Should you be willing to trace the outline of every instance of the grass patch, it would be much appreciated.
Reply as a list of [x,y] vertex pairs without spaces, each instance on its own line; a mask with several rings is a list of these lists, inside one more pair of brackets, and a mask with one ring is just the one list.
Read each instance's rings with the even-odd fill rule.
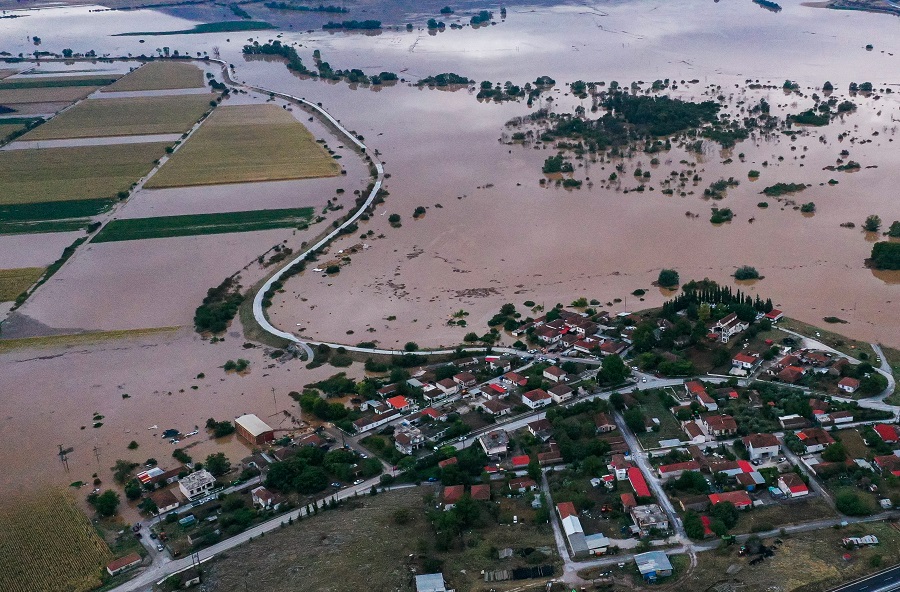
[[86,229],[91,223],[89,219],[71,219],[67,220],[8,222],[0,221],[0,235],[5,234],[32,234],[65,232],[72,232]]
[[216,108],[204,123],[145,186],[151,188],[309,178],[339,175],[340,167],[315,140],[314,136],[288,112],[274,105],[242,105]]
[[308,220],[313,214],[313,208],[299,208],[295,209],[283,209],[188,215],[114,220],[105,226],[91,242],[95,243],[199,235],[245,232],[295,227],[302,222]]
[[0,205],[82,200],[94,198],[108,198],[123,190],[127,190],[133,183],[152,169],[154,161],[163,154],[167,143],[142,143],[140,144],[13,150],[0,152]]
[[685,439],[686,437],[677,420],[668,408],[661,402],[657,393],[653,391],[648,393],[640,393],[636,396],[640,404],[640,410],[646,417],[659,419],[659,431],[654,431],[635,434],[644,449],[659,447],[659,441],[669,439]]
[[138,338],[171,333],[180,330],[180,326],[167,327],[90,332],[86,333],[5,339],[0,339],[0,354],[22,349],[49,349],[73,347],[121,339]]
[[102,90],[102,92],[109,92],[176,89],[183,88],[201,88],[205,86],[202,70],[189,62],[173,61],[153,61],[141,66]]
[[[819,341],[847,355],[857,358],[862,353],[867,353],[870,357],[870,361],[874,362],[875,355],[869,343],[852,339],[834,332],[799,321],[792,318],[785,318],[778,323],[780,327],[794,331],[812,339]],[[816,333],[819,333],[820,337],[816,337]]]
[[4,222],[19,222],[41,220],[55,220],[67,218],[80,218],[91,217],[107,211],[116,200],[109,198],[90,200],[47,202],[0,205],[0,219]]
[[820,497],[787,503],[770,505],[758,508],[742,511],[737,525],[733,530],[734,534],[749,533],[755,530],[764,530],[777,529],[783,526],[838,516]]
[[42,88],[82,87],[87,86],[91,87],[104,86],[111,84],[116,81],[119,77],[101,76],[103,77],[91,76],[67,76],[65,77],[41,78],[25,78],[6,80],[0,81],[0,90]]
[[870,456],[870,449],[866,446],[862,437],[856,429],[850,428],[839,430],[834,434],[841,442],[850,459],[855,459],[859,458],[866,459]]
[[25,291],[41,277],[46,268],[37,267],[35,268],[24,268],[0,270],[0,302],[9,301],[13,301],[20,294]]
[[261,21],[229,21],[199,24],[190,29],[171,31],[137,32],[124,33],[113,36],[157,36],[229,32],[264,30],[274,29],[275,28],[272,24]]
[[52,592],[60,590],[80,591],[93,589],[101,584],[104,567],[112,558],[112,553],[86,516],[79,510],[71,496],[53,489],[47,489],[18,500],[7,500],[0,512],[0,523],[4,524],[0,532],[0,589],[9,592]]
[[83,101],[75,106],[23,136],[21,140],[38,140],[68,138],[80,138],[154,134],[181,133],[186,131],[205,113],[210,109],[210,102],[218,96],[211,94],[131,98],[119,99],[96,99]]
[[6,142],[14,134],[26,128],[26,125],[22,123],[9,123],[8,120],[0,120],[0,143]]

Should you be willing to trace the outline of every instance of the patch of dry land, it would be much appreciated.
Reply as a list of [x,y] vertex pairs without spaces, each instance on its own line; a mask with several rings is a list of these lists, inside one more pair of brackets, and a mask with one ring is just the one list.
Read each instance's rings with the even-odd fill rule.
[[154,161],[164,154],[167,143],[141,143],[137,144],[0,151],[0,204],[15,204],[92,199],[97,198],[114,197],[118,191],[127,190],[133,183],[152,169]]
[[21,137],[23,141],[36,140],[178,133],[188,130],[210,107],[210,102],[216,98],[215,94],[188,95],[111,99],[97,99],[84,101]]
[[40,278],[44,271],[44,268],[37,267],[35,268],[0,269],[0,302],[15,300],[17,296],[26,290]]
[[73,102],[84,98],[99,88],[98,86],[70,86],[66,87],[34,88],[0,88],[0,104],[14,106],[21,103]]
[[203,72],[193,64],[173,61],[154,61],[143,65],[104,89],[103,92],[137,91],[148,90],[164,90],[186,88],[197,88],[204,87]]
[[295,179],[335,176],[340,173],[340,167],[316,141],[313,135],[290,112],[271,104],[261,105],[240,105],[219,107],[147,183],[146,188],[153,188]]
[[100,585],[104,567],[112,558],[111,552],[88,519],[76,506],[73,499],[64,492],[51,488],[26,496],[10,498],[6,496],[0,508],[0,579],[0,588],[5,592],[57,592],[63,590],[75,592],[86,592]]

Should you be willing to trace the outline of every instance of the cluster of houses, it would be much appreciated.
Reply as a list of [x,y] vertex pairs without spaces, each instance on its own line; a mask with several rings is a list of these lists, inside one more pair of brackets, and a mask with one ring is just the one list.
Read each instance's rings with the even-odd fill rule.
[[[792,352],[786,351],[784,355],[773,363],[767,373],[774,379],[787,384],[794,384],[798,382],[804,377],[810,374],[828,375],[836,378],[840,377],[845,368],[851,365],[847,357],[837,356],[831,353],[810,349],[803,349]],[[837,381],[837,387],[841,393],[852,394],[860,388],[860,380],[850,377],[844,377]]]
[[558,318],[548,321],[546,315],[539,317],[532,322],[521,326],[512,332],[513,336],[520,336],[533,329],[535,338],[549,350],[572,351],[587,355],[599,354],[603,356],[614,355],[621,355],[629,346],[630,341],[626,332],[621,340],[611,339],[600,334],[600,331],[607,328],[605,324],[611,320],[608,312],[600,312],[593,316],[598,322],[590,319],[584,314],[558,308]]

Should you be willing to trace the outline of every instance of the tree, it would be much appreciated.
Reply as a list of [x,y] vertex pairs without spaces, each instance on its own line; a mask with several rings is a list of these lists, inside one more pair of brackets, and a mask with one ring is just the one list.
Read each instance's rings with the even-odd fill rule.
[[843,444],[840,442],[835,442],[824,449],[821,453],[822,459],[828,462],[843,462],[847,457]]
[[660,271],[657,282],[659,286],[669,288],[678,286],[680,282],[679,274],[676,270],[668,269],[664,269]]
[[616,355],[611,355],[604,358],[602,362],[600,371],[598,371],[597,377],[598,381],[604,384],[614,385],[622,383],[629,374],[629,370],[620,356]]
[[69,48],[66,48],[62,50],[62,54],[64,58],[71,58],[73,55],[73,50]]
[[729,530],[737,524],[739,516],[739,512],[732,502],[720,502],[712,507],[710,514],[713,518],[719,519]]
[[849,516],[863,516],[870,515],[873,511],[870,503],[856,492],[849,490],[845,490],[837,495],[835,499],[837,509],[842,513]]
[[206,458],[205,467],[213,476],[218,477],[228,473],[231,469],[231,464],[227,457],[223,453],[219,452],[220,453],[211,454]]
[[130,479],[132,471],[138,466],[138,464],[120,459],[116,460],[115,464],[111,469],[113,472],[113,477],[116,482],[120,484],[125,484]]
[[882,221],[878,215],[868,215],[863,225],[863,230],[870,232],[876,232],[880,229]]
[[418,350],[419,348],[418,344],[414,342],[407,342],[404,347],[405,351],[409,352],[413,352]]
[[118,493],[112,490],[107,490],[101,494],[92,494],[88,496],[88,501],[95,509],[99,515],[106,517],[113,516],[117,511],[121,499]]
[[127,448],[130,450],[134,450],[138,448],[139,446],[137,442],[133,440],[128,444]]
[[540,478],[541,473],[540,464],[536,458],[532,458],[527,467],[528,475],[537,482]]
[[611,405],[617,410],[622,410],[625,406],[624,398],[622,394],[618,392],[613,392],[610,396],[609,400]]
[[400,225],[401,221],[401,217],[400,215],[395,213],[388,216],[388,221],[391,226],[396,227]]
[[142,490],[140,482],[136,479],[132,479],[126,483],[124,489],[126,497],[130,500],[133,500],[137,499],[141,496]]
[[891,225],[888,231],[888,236],[892,238],[900,238],[900,221],[894,221]]
[[631,431],[638,434],[643,433],[646,431],[644,414],[639,409],[634,408],[626,411],[623,416],[627,426]]
[[694,540],[703,540],[705,531],[700,517],[696,512],[688,511],[684,516],[683,522],[686,534],[690,538]]

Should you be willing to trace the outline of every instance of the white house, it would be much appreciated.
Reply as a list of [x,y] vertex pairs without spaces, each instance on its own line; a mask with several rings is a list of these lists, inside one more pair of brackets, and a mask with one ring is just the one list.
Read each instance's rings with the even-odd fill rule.
[[179,482],[179,490],[190,500],[204,495],[214,487],[215,483],[215,477],[205,469],[201,469],[182,478]]
[[719,336],[719,340],[723,343],[728,343],[731,337],[747,329],[749,325],[748,323],[740,320],[735,313],[731,313],[714,324],[712,328],[712,332]]
[[251,491],[251,495],[253,504],[259,506],[264,509],[270,509],[277,510],[282,502],[275,495],[264,487],[260,486]]
[[774,457],[778,455],[780,451],[780,444],[776,436],[772,434],[753,434],[742,438],[742,441],[748,452],[751,460],[765,459]]
[[532,409],[536,409],[544,407],[548,405],[552,402],[551,396],[545,391],[541,389],[536,389],[522,394],[522,403]]
[[757,363],[759,359],[757,356],[742,352],[740,352],[734,356],[732,360],[732,365],[736,368],[744,370],[752,370]]
[[557,366],[550,366],[543,371],[543,377],[550,381],[557,382],[562,382],[566,380],[566,373]]
[[804,496],[809,494],[809,490],[807,486],[799,476],[794,473],[785,473],[779,477],[778,484],[779,489],[786,495],[792,498]]
[[561,403],[570,399],[574,396],[574,392],[572,388],[564,384],[559,384],[548,390],[548,392],[555,403]]
[[445,396],[453,395],[459,392],[459,386],[452,378],[448,378],[437,382],[436,384],[437,388],[443,392]]
[[857,379],[849,377],[845,377],[839,381],[838,386],[839,389],[847,393],[853,393],[857,391],[860,386],[860,381]]

